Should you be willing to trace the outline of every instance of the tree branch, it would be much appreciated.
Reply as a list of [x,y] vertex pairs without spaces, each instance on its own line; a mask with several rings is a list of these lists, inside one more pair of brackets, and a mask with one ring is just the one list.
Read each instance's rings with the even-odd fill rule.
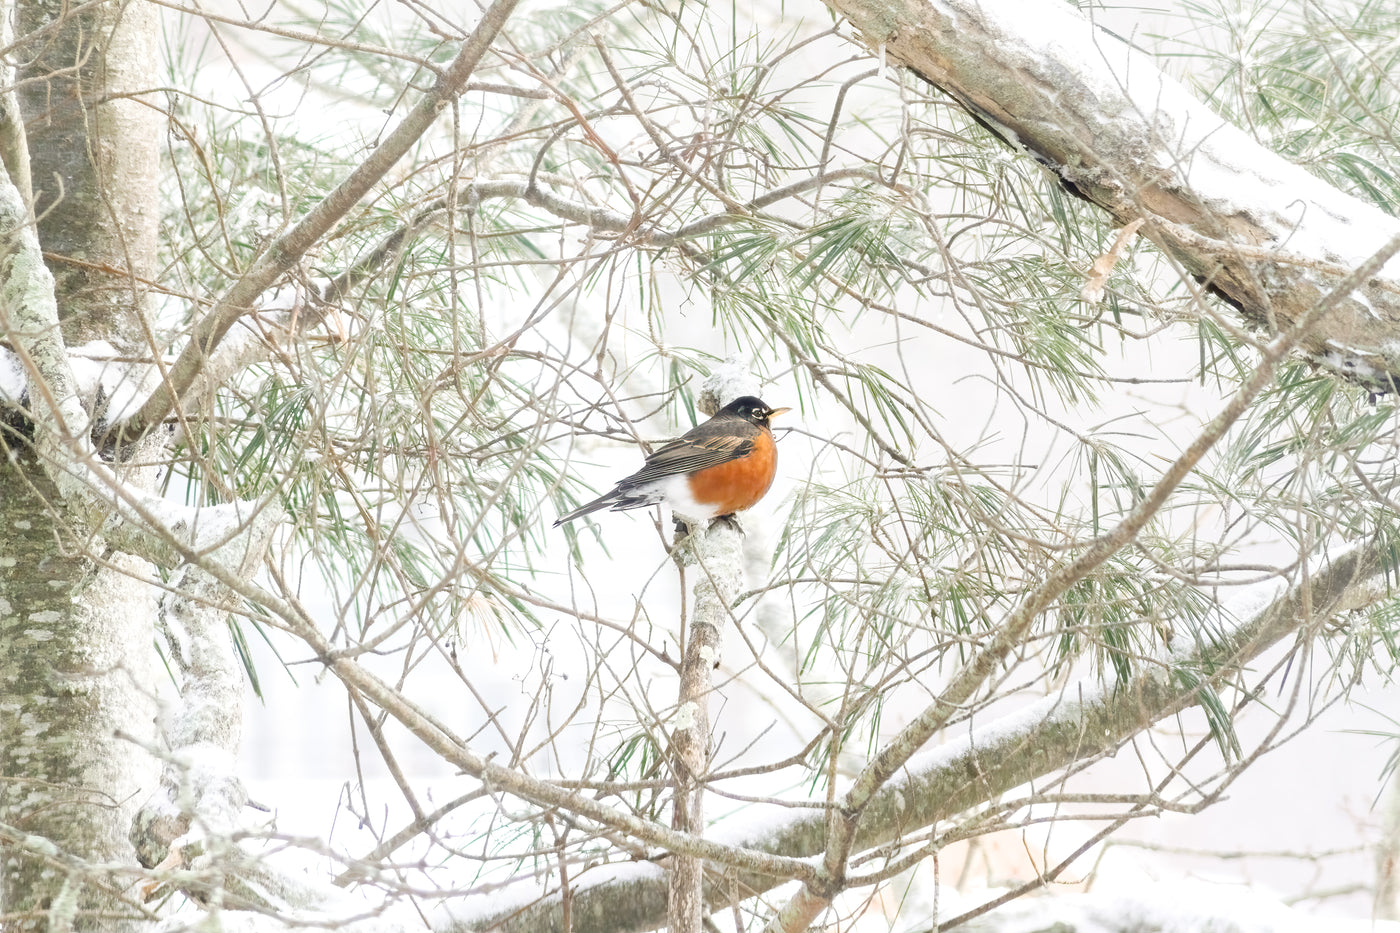
[[[1359,283],[1370,279],[1400,248],[1400,232],[1344,279],[1328,295],[1294,321],[1292,327],[1263,348],[1262,359],[1247,381],[1116,527],[1089,543],[1075,559],[1060,565],[1027,595],[988,641],[939,692],[938,696],[871,759],[843,800],[839,811],[831,813],[823,869],[812,890],[800,896],[804,914],[809,916],[814,897],[828,900],[845,887],[847,860],[866,806],[881,787],[970,700],[1028,634],[1033,624],[1073,585],[1134,539],[1213,446],[1248,409],[1256,397],[1273,381],[1275,369],[1305,336],[1311,326],[1349,296]],[[773,933],[795,933],[806,926],[773,927]]]
[[213,560],[240,578],[250,577],[268,536],[252,532],[258,522],[276,522],[278,513],[257,503],[237,502],[206,508],[186,508],[124,483],[116,468],[99,457],[89,437],[91,418],[84,408],[61,335],[53,278],[44,263],[34,227],[21,194],[6,174],[0,181],[0,333],[5,333],[25,374],[34,433],[34,448],[44,469],[62,495],[65,505],[90,529],[118,549],[167,568],[203,554],[213,554]]
[[556,807],[627,834],[644,843],[779,880],[813,878],[814,870],[810,863],[763,850],[724,845],[687,833],[677,832],[551,782],[537,779],[472,751],[436,719],[354,661],[337,654],[323,636],[306,618],[294,613],[286,617],[296,635],[304,640],[344,684],[362,693],[409,729],[416,737],[443,758],[490,786],[494,791],[505,792],[544,807]]
[[[1116,224],[1145,219],[1143,231],[1186,268],[1237,307],[1250,321],[1275,333],[1288,329],[1367,256],[1400,230],[1400,222],[1373,206],[1340,191],[1265,148],[1199,102],[1144,55],[1095,26],[1069,3],[1035,4],[1033,17],[1017,0],[825,0],[830,7],[853,23],[873,50],[905,66],[949,94],[1012,147],[1054,170],[1071,191],[1108,211]],[[1320,365],[1376,390],[1391,392],[1400,373],[1400,269],[1391,263],[1384,274],[1364,283],[1303,340],[1300,348]]]
[[495,0],[454,60],[382,144],[290,230],[270,245],[194,327],[187,343],[168,371],[168,376],[131,418],[115,429],[119,444],[129,443],[141,437],[173,411],[177,403],[191,387],[215,349],[234,323],[254,306],[257,298],[286,272],[370,191],[421,137],[453,99],[461,94],[473,72],[514,10],[518,0]]

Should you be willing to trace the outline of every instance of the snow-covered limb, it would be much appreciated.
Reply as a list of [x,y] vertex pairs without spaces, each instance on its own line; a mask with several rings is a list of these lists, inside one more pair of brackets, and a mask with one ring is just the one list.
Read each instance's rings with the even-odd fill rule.
[[[125,906],[132,916],[147,915],[151,933],[216,930],[261,933],[319,928],[359,933],[405,933],[424,930],[420,913],[408,904],[370,901],[314,880],[298,871],[273,868],[264,857],[225,846],[213,847],[213,854],[201,854],[190,867],[143,870],[128,862],[97,862],[76,856],[52,840],[0,822],[0,841],[9,853],[22,853],[44,860],[69,879],[68,889],[75,891],[83,884],[98,884],[123,892]],[[142,903],[143,893],[156,890],[156,881],[191,892],[215,904],[208,911],[183,909],[181,904],[149,905]],[[74,929],[77,903],[52,905],[53,929]],[[173,907],[176,912],[157,922],[160,913]]]
[[[233,769],[242,731],[243,673],[234,652],[226,619],[235,598],[230,590],[197,564],[182,566],[162,602],[161,626],[168,647],[167,654],[180,673],[180,697],[163,721],[168,749],[159,755],[165,761],[160,786],[144,803],[131,829],[130,838],[145,865],[152,866],[164,862],[171,848],[186,846],[212,833],[226,837],[242,827],[240,813],[248,798]],[[222,546],[233,555],[215,554],[225,566],[233,566],[244,579],[254,570],[249,559],[262,554],[275,526],[270,513],[248,525],[248,530]],[[214,540],[224,535],[224,530],[205,523],[202,534]]]
[[181,506],[138,488],[120,475],[122,467],[102,461],[90,437],[92,421],[60,331],[53,279],[44,263],[26,206],[7,176],[0,180],[0,229],[5,235],[0,262],[0,327],[11,342],[23,376],[36,455],[60,493],[65,508],[116,549],[168,567],[179,567],[164,604],[172,657],[183,674],[180,704],[168,724],[170,750],[161,785],[136,818],[130,837],[149,865],[162,861],[177,838],[191,843],[190,833],[226,835],[238,828],[237,815],[247,799],[231,769],[241,727],[242,675],[232,651],[225,621],[233,596],[218,575],[247,580],[253,574],[280,519],[280,511],[244,501],[203,508]]
[[708,416],[715,414],[726,404],[744,395],[762,397],[761,382],[753,374],[753,360],[745,355],[732,355],[713,370],[703,383],[697,401],[697,407]]
[[[4,72],[6,80],[6,88],[0,95],[0,160],[26,203],[32,202],[31,171],[24,117],[21,111],[12,72],[7,67]],[[9,16],[0,19],[0,45],[9,48],[13,40],[13,31]]]
[[17,188],[6,175],[0,181],[0,331],[12,342],[13,361],[4,371],[12,371],[16,362],[22,373],[34,431],[33,446],[43,467],[61,493],[65,507],[95,533],[120,550],[172,569],[199,554],[209,554],[230,572],[246,579],[261,554],[266,532],[254,533],[255,519],[268,517],[257,504],[243,502],[207,508],[184,507],[133,487],[99,456],[90,438],[92,422],[81,395],[80,385],[61,334],[53,277],[45,265],[32,221]]
[[[226,619],[234,598],[230,588],[196,563],[184,565],[163,602],[161,621],[169,655],[180,675],[180,699],[164,716],[167,748],[153,750],[165,763],[159,787],[142,806],[131,829],[131,841],[159,884],[182,891],[218,915],[222,930],[292,930],[308,924],[369,933],[391,933],[420,927],[416,913],[407,908],[373,904],[347,894],[340,888],[305,877],[246,847],[236,836],[245,829],[246,790],[236,775],[235,763],[242,727],[243,673],[234,652]],[[215,552],[219,567],[238,566],[239,558],[261,553],[277,524],[271,512],[251,524],[249,533],[223,545],[241,552],[228,557]],[[157,927],[162,931],[202,929],[208,913],[180,914]]]
[[[1115,525],[1083,544],[1076,555],[1047,570],[937,691],[931,702],[890,738],[883,740],[879,751],[870,757],[827,821],[827,836],[820,875],[784,907],[769,933],[802,933],[838,893],[863,882],[849,873],[850,859],[870,802],[959,711],[964,709],[1030,634],[1033,626],[1072,586],[1136,538],[1205,455],[1248,410],[1256,397],[1274,380],[1275,367],[1309,334],[1309,328],[1372,276],[1400,250],[1400,232],[1346,275],[1326,294],[1289,324],[1287,329],[1261,348],[1260,359],[1250,376]],[[1187,675],[1193,687],[1202,681],[1193,674]],[[1216,671],[1219,664],[1210,664],[1205,670]]]
[[263,853],[249,853],[232,846],[211,846],[209,852],[194,859],[192,869],[154,873],[176,887],[194,894],[206,907],[202,910],[180,910],[154,926],[151,933],[175,933],[216,929],[226,932],[267,933],[314,928],[360,933],[406,933],[425,929],[419,911],[407,903],[362,898],[316,880],[297,869],[283,870],[275,867]]
[[59,318],[52,274],[45,265],[32,218],[18,189],[7,173],[0,180],[0,283],[0,330],[13,344],[14,352],[25,373],[31,413],[35,423],[35,447],[46,460],[54,448],[76,434],[82,436],[88,421],[59,329]]
[[[674,723],[671,734],[671,749],[677,781],[673,802],[673,827],[689,833],[704,834],[705,826],[703,815],[704,781],[709,769],[712,742],[710,709],[714,669],[719,666],[721,636],[742,581],[742,537],[736,525],[722,520],[692,531],[682,546],[681,559],[695,574],[693,615],[689,621],[681,668],[679,700],[685,720]],[[698,933],[704,924],[704,860],[691,856],[675,856],[668,865],[670,875],[669,928],[677,933]],[[734,396],[720,396],[725,404]]]
[[[1372,542],[1318,563],[1303,583],[1234,611],[1214,641],[1176,645],[1153,664],[1143,663],[1140,675],[1129,685],[1107,690],[1095,677],[1071,683],[1059,693],[981,726],[913,758],[899,775],[874,796],[855,835],[854,849],[867,851],[956,816],[1006,792],[1079,762],[1113,752],[1139,732],[1197,702],[1198,690],[1175,675],[1179,670],[1234,672],[1303,626],[1363,606],[1382,595],[1385,577],[1384,549]],[[783,810],[765,820],[751,808],[730,832],[723,823],[710,832],[710,840],[795,858],[808,858],[822,853],[827,842],[825,813]],[[613,933],[649,929],[663,922],[664,914],[627,913],[606,907],[613,892],[601,885],[573,892],[571,914],[575,933]],[[556,894],[523,909],[495,911],[476,918],[476,926],[511,933],[543,929],[558,923],[560,904]],[[758,893],[771,889],[778,880],[754,873],[734,872],[734,889]],[[660,891],[650,899],[630,890],[627,903],[664,902],[665,879],[655,879]],[[725,904],[729,888],[715,893],[715,904]],[[593,926],[587,918],[607,920]]]
[[[1271,152],[1198,101],[1149,58],[1096,26],[1073,5],[1021,0],[825,0],[859,29],[865,41],[951,95],[1013,147],[1055,171],[1073,191],[1108,211],[1118,224],[1144,219],[1143,232],[1239,308],[1251,321],[1276,331],[1287,327],[1353,268],[1400,230],[1400,222],[1368,203],[1348,195]],[[1373,388],[1389,391],[1400,371],[1400,262],[1394,262],[1335,309],[1300,347],[1315,362]]]
[[22,377],[33,429],[33,448],[71,513],[122,550],[172,568],[180,562],[175,536],[153,535],[143,525],[141,512],[158,514],[170,508],[154,496],[126,489],[111,466],[102,462],[89,437],[91,421],[79,392],[79,385],[62,338],[52,276],[44,263],[31,219],[15,185],[6,176],[0,182],[0,275],[0,331],[13,343],[11,362],[1,370],[12,382],[16,366]]
[[[680,673],[679,701],[681,713],[671,730],[671,750],[677,782],[672,803],[674,828],[701,836],[705,829],[703,801],[712,745],[710,708],[714,669],[720,665],[721,634],[729,620],[743,580],[741,532],[732,521],[720,520],[693,529],[678,552],[679,561],[697,574],[694,586],[694,609],[688,624]],[[665,862],[669,874],[668,927],[676,933],[699,933],[705,917],[704,883],[706,866],[700,857],[676,854]],[[753,374],[751,361],[734,355],[713,370],[702,386],[697,405],[704,414],[713,415],[734,399],[758,393],[759,382]]]

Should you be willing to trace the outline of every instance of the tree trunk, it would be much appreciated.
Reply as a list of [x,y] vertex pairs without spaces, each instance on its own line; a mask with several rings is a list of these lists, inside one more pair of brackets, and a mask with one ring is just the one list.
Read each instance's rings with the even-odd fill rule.
[[[0,604],[0,837],[6,841],[6,857],[0,865],[0,905],[6,930],[81,928],[124,929],[137,910],[119,894],[125,883],[106,869],[137,863],[128,836],[134,811],[158,781],[158,762],[137,744],[116,737],[118,730],[153,742],[158,675],[152,649],[157,595],[149,563],[112,551],[69,516],[19,427],[0,434]],[[21,108],[26,122],[40,240],[58,283],[56,291],[67,345],[103,339],[124,350],[143,348],[144,285],[154,270],[158,212],[154,198],[161,114],[138,97],[156,84],[157,11],[146,3],[95,6],[73,15],[62,2],[24,2],[15,9]],[[149,468],[123,468],[122,480],[149,487]],[[85,397],[89,412],[101,401]]]
[[151,193],[156,189],[163,99],[142,98],[158,85],[157,64],[160,59],[157,8],[140,0],[89,6],[81,14],[71,14],[67,0],[25,0],[17,5],[17,34],[20,50],[19,97],[27,131],[39,237],[56,280],[66,340],[71,347],[93,340],[109,340],[127,350],[144,348],[139,322],[146,286],[153,276],[159,209]]
[[[158,778],[154,760],[138,747],[115,737],[116,730],[149,735],[156,712],[152,688],[159,682],[152,655],[154,605],[148,565],[120,553],[95,561],[69,536],[52,486],[32,457],[0,458],[0,553],[0,782],[0,824],[51,841],[63,851],[91,861],[135,864],[127,836],[134,811]],[[79,911],[120,909],[108,893],[63,870],[32,852],[7,854],[0,872],[0,907],[7,916],[5,930],[48,930],[49,919],[41,913],[56,905]],[[120,929],[119,924],[107,921],[103,929]]]

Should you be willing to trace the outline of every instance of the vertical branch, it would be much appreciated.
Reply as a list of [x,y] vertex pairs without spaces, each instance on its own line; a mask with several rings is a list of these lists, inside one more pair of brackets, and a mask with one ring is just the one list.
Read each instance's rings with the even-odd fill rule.
[[[678,549],[677,556],[682,572],[687,565],[699,568],[694,591],[694,608],[683,644],[678,710],[671,737],[674,781],[673,829],[698,835],[703,833],[703,778],[708,769],[710,742],[709,696],[713,687],[712,673],[719,665],[722,629],[743,582],[741,529],[735,522],[723,520],[710,523],[708,529],[693,529]],[[671,870],[668,903],[670,933],[700,933],[705,914],[702,859],[677,853]],[[730,400],[746,394],[757,394],[758,388],[745,358],[730,357],[707,377],[697,401],[700,411],[711,416]]]
[[[178,569],[162,602],[161,627],[166,643],[166,653],[180,676],[180,700],[166,714],[166,747],[158,752],[165,762],[159,788],[146,799],[134,819],[129,837],[143,865],[173,867],[189,857],[182,847],[196,847],[211,837],[226,837],[240,827],[239,815],[248,798],[234,767],[242,733],[243,670],[235,652],[226,618],[238,600],[233,591],[202,565],[190,563]],[[261,509],[244,519],[247,502],[206,508],[199,514],[194,543],[197,549],[225,540],[203,558],[241,581],[252,577],[284,516],[278,508]]]
[[[24,203],[32,205],[33,197],[27,137],[16,87],[14,68],[7,64],[0,68],[0,77],[6,89],[0,92],[0,160],[11,180],[18,190]],[[13,41],[10,15],[0,16],[0,47],[9,47]]]
[[[680,558],[684,565],[695,565],[699,571],[694,590],[694,608],[683,652],[678,709],[671,739],[675,793],[673,808],[673,828],[696,835],[703,834],[703,780],[707,771],[710,746],[709,697],[713,687],[712,673],[719,663],[721,630],[740,588],[742,543],[738,527],[728,521],[716,521],[706,530],[695,530],[682,545]],[[703,890],[704,862],[699,857],[677,854],[671,870],[668,908],[671,933],[699,933],[705,915]]]

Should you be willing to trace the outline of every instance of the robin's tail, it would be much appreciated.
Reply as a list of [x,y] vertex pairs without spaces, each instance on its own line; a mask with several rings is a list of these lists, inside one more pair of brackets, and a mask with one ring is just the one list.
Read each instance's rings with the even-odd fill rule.
[[618,499],[618,491],[614,489],[608,493],[595,499],[572,511],[558,518],[554,523],[554,527],[558,527],[563,524],[595,511],[607,508],[615,504]]

